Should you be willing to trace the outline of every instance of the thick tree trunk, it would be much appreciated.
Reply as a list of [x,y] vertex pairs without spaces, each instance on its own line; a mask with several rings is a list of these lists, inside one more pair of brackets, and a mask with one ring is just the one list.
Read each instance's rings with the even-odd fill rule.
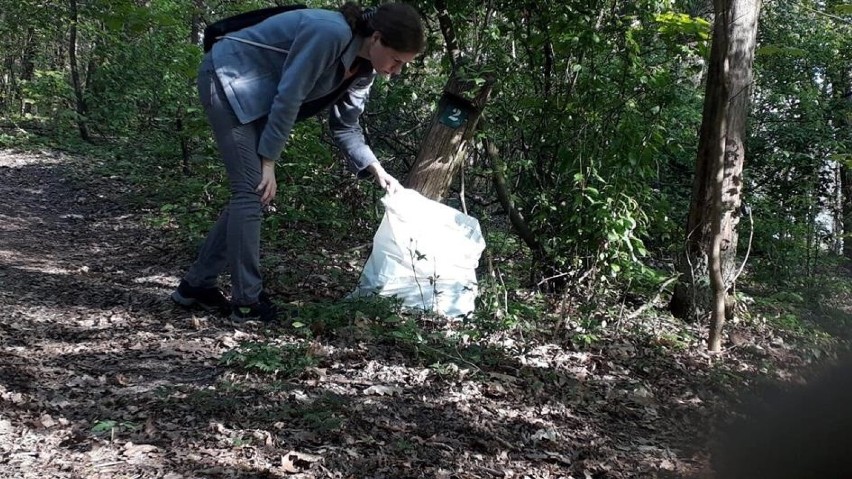
[[725,231],[726,223],[725,195],[727,147],[726,134],[728,130],[727,118],[731,107],[729,102],[731,81],[728,58],[730,53],[729,21],[726,0],[715,0],[716,23],[722,27],[716,30],[712,47],[715,51],[711,53],[711,76],[718,79],[711,96],[708,82],[708,90],[704,105],[710,104],[714,115],[705,119],[707,126],[702,125],[702,136],[707,145],[703,150],[708,155],[703,158],[708,170],[712,170],[712,176],[706,189],[710,194],[710,208],[702,213],[710,213],[703,219],[704,223],[710,223],[710,245],[708,258],[709,280],[712,295],[708,347],[709,351],[719,351],[721,347],[721,339],[725,316],[726,283],[724,278],[725,266],[723,254],[723,245],[728,238]]
[[69,59],[72,83],[75,97],[78,130],[82,139],[87,142],[91,142],[91,137],[86,123],[87,115],[87,109],[82,89],[77,58],[77,35],[78,9],[77,0],[69,0],[71,19],[69,41]]
[[[482,110],[489,100],[493,87],[493,82],[489,80],[475,92],[475,83],[460,79],[455,72],[448,81],[434,117],[424,138],[414,164],[406,181],[407,186],[414,189],[429,198],[440,201],[444,198],[455,176],[467,155],[469,143],[476,129]],[[476,93],[472,100],[465,99],[472,93]]]
[[[738,268],[736,262],[737,236],[736,227],[739,221],[741,201],[742,174],[745,156],[744,145],[752,79],[752,67],[760,5],[760,0],[716,0],[716,16],[708,75],[692,199],[687,224],[685,253],[677,264],[682,274],[671,303],[671,310],[677,317],[693,320],[701,320],[718,310],[711,284],[715,282],[710,262],[714,247],[714,238],[718,240],[719,272],[721,276],[721,290],[726,301],[730,301],[728,294],[733,285]],[[713,223],[716,217],[719,221],[717,233]],[[720,211],[713,212],[718,202]]]
[[447,57],[453,66],[453,70],[448,80],[429,129],[423,139],[417,156],[405,183],[409,187],[432,199],[440,201],[444,198],[457,172],[460,168],[467,154],[469,143],[475,131],[482,112],[489,100],[493,87],[493,77],[489,76],[484,82],[479,84],[472,80],[461,61],[461,51],[449,13],[446,0],[435,0],[435,6],[438,11],[439,24],[444,38]]
[[[835,75],[831,75],[833,90],[836,96],[835,119],[838,144],[845,145],[847,155],[852,155],[852,67],[847,67]],[[835,233],[839,243],[838,248],[845,257],[852,259],[852,170],[849,166],[852,162],[839,162],[837,187],[839,191],[840,212]]]

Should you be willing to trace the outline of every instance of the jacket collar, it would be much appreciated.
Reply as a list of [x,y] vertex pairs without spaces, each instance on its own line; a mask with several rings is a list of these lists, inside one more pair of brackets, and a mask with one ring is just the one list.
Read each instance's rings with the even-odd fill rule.
[[358,54],[365,40],[365,38],[354,33],[352,38],[340,57],[343,64],[347,71],[351,68],[353,64],[358,57]]

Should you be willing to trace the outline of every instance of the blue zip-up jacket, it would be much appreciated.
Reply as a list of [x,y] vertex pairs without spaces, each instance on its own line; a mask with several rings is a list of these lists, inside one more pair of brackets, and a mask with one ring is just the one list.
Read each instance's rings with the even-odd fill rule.
[[319,98],[329,102],[329,123],[335,142],[347,156],[349,169],[360,177],[367,176],[366,167],[378,159],[365,142],[359,121],[377,72],[369,68],[360,70],[347,90],[337,99],[327,97],[344,84],[344,76],[356,60],[365,38],[355,35],[340,12],[320,9],[304,9],[282,13],[271,17],[256,25],[228,35],[289,52],[284,53],[227,38],[220,39],[211,50],[215,70],[230,104],[238,119],[245,124],[268,115],[267,123],[261,135],[257,152],[262,157],[277,160],[285,146],[295,122],[301,119],[299,112],[303,105]]

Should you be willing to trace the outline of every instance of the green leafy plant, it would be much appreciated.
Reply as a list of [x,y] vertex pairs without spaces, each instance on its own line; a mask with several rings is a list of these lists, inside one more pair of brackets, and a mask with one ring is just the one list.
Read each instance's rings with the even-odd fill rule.
[[372,297],[354,298],[343,301],[308,303],[299,308],[299,317],[292,325],[300,335],[308,337],[314,334],[321,334],[334,335],[336,330],[355,326],[355,323],[386,322],[397,322],[402,314],[400,299],[391,297],[374,296]]
[[267,343],[249,342],[241,345],[223,355],[220,361],[224,366],[235,367],[249,371],[288,377],[298,376],[304,370],[317,364],[316,358],[310,354],[307,347],[302,344],[294,344],[276,345]]

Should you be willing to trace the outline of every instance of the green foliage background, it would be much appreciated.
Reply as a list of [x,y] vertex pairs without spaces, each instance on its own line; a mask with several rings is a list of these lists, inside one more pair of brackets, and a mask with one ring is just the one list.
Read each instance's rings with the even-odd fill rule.
[[[487,2],[459,1],[447,6],[463,56],[474,66],[464,73],[478,82],[491,75],[498,81],[479,136],[497,144],[513,199],[542,248],[531,252],[515,235],[495,197],[490,162],[478,140],[465,166],[465,205],[484,223],[491,258],[512,277],[500,288],[531,287],[556,276],[589,299],[630,283],[653,289],[665,277],[672,254],[681,247],[692,181],[712,18],[700,2],[681,0],[546,0],[538,2],[500,0]],[[76,123],[85,121],[100,148],[109,151],[107,165],[145,186],[148,201],[158,209],[152,224],[175,231],[191,243],[200,240],[225,198],[224,180],[205,120],[196,99],[194,80],[201,54],[199,33],[205,24],[230,14],[269,5],[261,1],[78,0],[78,61],[87,109],[83,118],[75,109],[68,62],[69,3],[50,0],[0,0],[0,55],[4,60],[0,109],[2,123],[69,146],[76,142]],[[852,14],[845,3],[798,0],[791,2],[765,2],[760,27],[752,121],[747,155],[745,200],[754,208],[754,254],[774,279],[813,275],[819,257],[828,256],[830,240],[824,217],[832,212],[830,174],[852,155],[849,91],[852,66]],[[304,229],[318,230],[321,236],[369,238],[378,217],[377,191],[345,174],[321,119],[298,125],[282,163],[277,213],[268,217],[267,240],[289,250],[309,249],[316,238],[304,235]],[[434,2],[418,1],[429,28],[429,48],[399,78],[377,82],[364,123],[371,143],[392,172],[403,179],[415,156],[450,68]],[[448,201],[459,207],[461,186],[458,180]],[[19,144],[20,136],[2,135],[0,143]],[[307,2],[311,7],[337,7],[326,2]]]

